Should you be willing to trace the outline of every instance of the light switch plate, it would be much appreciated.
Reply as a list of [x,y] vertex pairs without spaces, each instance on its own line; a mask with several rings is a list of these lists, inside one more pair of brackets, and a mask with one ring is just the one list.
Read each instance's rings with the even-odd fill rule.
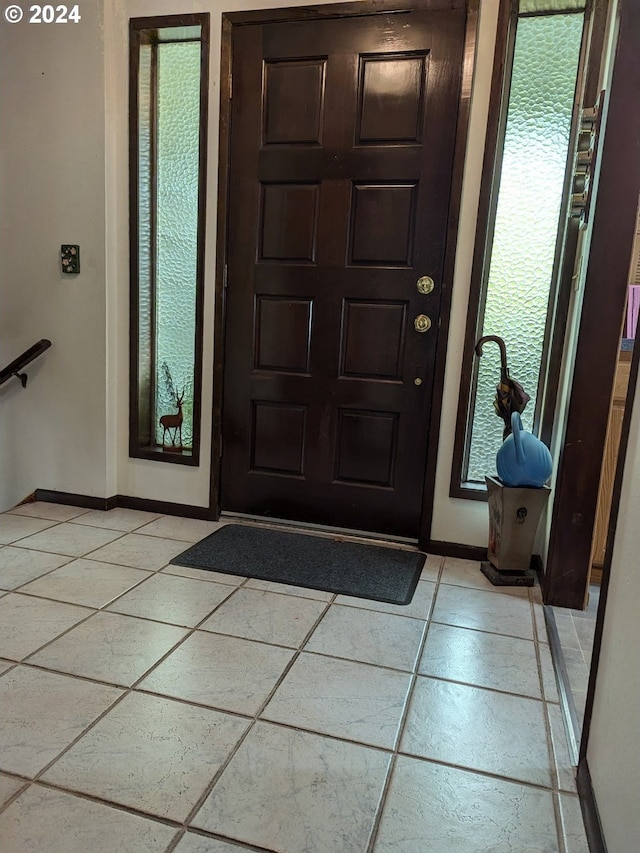
[[79,245],[67,244],[63,244],[60,249],[61,265],[63,274],[76,274],[80,272],[80,249]]

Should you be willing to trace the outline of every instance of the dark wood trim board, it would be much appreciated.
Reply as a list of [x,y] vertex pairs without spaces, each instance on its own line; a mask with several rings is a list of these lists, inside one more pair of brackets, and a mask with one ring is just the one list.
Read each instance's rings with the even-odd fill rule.
[[115,497],[106,498],[102,498],[53,490],[41,489],[36,489],[34,495],[36,501],[40,501],[104,511],[115,508]]
[[607,849],[596,801],[587,759],[583,757],[578,764],[577,775],[577,785],[583,817],[586,835],[590,853],[607,853]]
[[72,506],[93,510],[105,511],[120,507],[124,508],[197,519],[211,520],[211,514],[208,508],[155,500],[117,495],[106,498],[101,498],[79,494],[43,489],[35,489],[35,500]]
[[630,108],[640,90],[640,53],[637,48],[637,35],[640,30],[640,6],[631,0],[620,0],[620,25],[606,115],[606,127],[601,152],[601,169],[593,219],[593,224],[573,377],[564,437],[561,445],[544,588],[544,603],[582,610],[589,573],[593,530],[612,388],[618,359],[623,313],[626,305],[629,268],[633,244],[640,186],[640,110]]

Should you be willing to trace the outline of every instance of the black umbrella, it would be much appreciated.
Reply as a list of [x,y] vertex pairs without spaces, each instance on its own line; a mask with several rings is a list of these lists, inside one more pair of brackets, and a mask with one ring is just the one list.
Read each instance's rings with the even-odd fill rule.
[[478,356],[482,356],[484,344],[489,341],[497,342],[501,353],[501,374],[494,403],[495,412],[504,422],[503,441],[511,432],[511,415],[515,411],[521,414],[530,398],[524,390],[521,384],[510,377],[507,365],[506,347],[503,339],[497,336],[491,335],[480,338],[475,346],[475,351]]

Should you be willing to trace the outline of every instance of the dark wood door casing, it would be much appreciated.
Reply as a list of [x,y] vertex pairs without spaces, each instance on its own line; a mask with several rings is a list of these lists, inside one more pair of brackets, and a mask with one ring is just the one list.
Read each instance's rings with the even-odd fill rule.
[[[398,25],[398,15],[241,26],[233,31],[232,142],[230,152],[223,424],[222,508],[415,537],[419,531],[441,298],[449,283],[444,283],[452,179],[466,23],[464,8],[433,13],[413,12]],[[415,281],[424,273],[436,280],[431,295],[418,294]],[[428,313],[434,325],[425,335],[414,331],[414,317]]]
[[[622,321],[626,303],[640,187],[640,112],[628,106],[636,102],[640,81],[640,61],[637,49],[637,35],[640,30],[640,7],[629,0],[623,0],[619,8],[620,24],[606,114],[606,127],[600,153],[600,174],[596,198],[571,390],[561,447],[552,513],[549,547],[542,594],[546,604],[583,610],[589,579],[591,550],[608,419],[620,344]],[[606,578],[611,558],[612,529],[615,525],[619,492],[615,488],[603,574]],[[624,442],[617,462],[619,471],[624,461]]]

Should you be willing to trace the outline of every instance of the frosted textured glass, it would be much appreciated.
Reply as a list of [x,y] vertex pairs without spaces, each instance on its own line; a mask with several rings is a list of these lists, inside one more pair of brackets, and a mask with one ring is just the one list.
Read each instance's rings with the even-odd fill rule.
[[[531,429],[534,413],[564,178],[583,22],[583,14],[519,18],[517,33],[502,168],[488,281],[483,333],[499,335],[506,341],[510,372],[532,397],[523,415],[524,428]],[[488,344],[480,361],[467,479],[478,482],[495,472],[495,457],[502,440],[503,421],[495,415],[492,402],[500,375],[499,351],[494,344]]]
[[151,272],[152,268],[151,259],[152,244],[151,213],[152,196],[151,191],[151,66],[152,58],[150,45],[141,45],[139,57],[138,110],[138,256],[139,328],[138,368],[139,419],[142,424],[149,423],[151,404],[149,389],[151,385]]
[[182,431],[183,447],[192,446],[195,331],[198,200],[200,64],[200,42],[190,43],[162,44],[158,46],[157,81],[157,207],[156,268],[156,441],[161,445],[163,431],[159,424],[161,415],[176,412],[175,401],[169,390],[163,365],[168,365],[174,388],[179,392],[185,390]]

